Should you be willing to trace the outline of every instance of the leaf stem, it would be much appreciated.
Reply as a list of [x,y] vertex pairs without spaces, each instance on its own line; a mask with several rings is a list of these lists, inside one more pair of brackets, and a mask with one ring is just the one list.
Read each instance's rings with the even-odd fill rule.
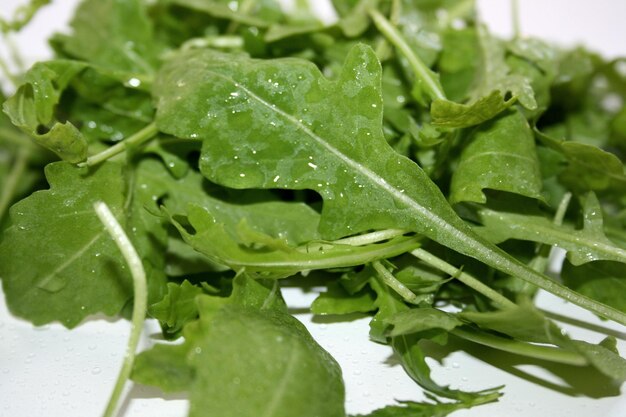
[[20,148],[10,172],[5,181],[0,194],[0,222],[2,221],[7,209],[13,198],[18,182],[27,166],[29,153],[27,148]]
[[108,207],[105,202],[98,202],[94,204],[94,208],[100,220],[117,245],[128,265],[133,279],[134,298],[131,325],[131,330],[125,357],[115,385],[105,411],[102,417],[112,417],[117,409],[117,405],[126,382],[130,376],[143,324],[145,320],[147,305],[147,288],[145,271],[140,258],[125,232]]
[[448,274],[491,300],[503,309],[516,307],[516,304],[510,300],[469,274],[437,257],[429,252],[419,248],[410,252],[410,254],[432,266]]
[[[244,15],[246,15],[251,11],[255,4],[257,0],[242,0],[241,4],[237,13]],[[239,27],[239,22],[232,20],[226,30],[226,34],[233,34]]]
[[201,48],[212,48],[235,49],[241,49],[244,45],[244,41],[241,36],[231,35],[224,35],[220,36],[214,36],[199,38],[193,38],[185,42],[180,48],[182,50],[187,50]]
[[511,13],[513,32],[513,38],[518,40],[521,36],[521,30],[520,11],[519,0],[511,0]]
[[377,272],[384,283],[391,288],[397,293],[406,301],[409,303],[414,303],[417,297],[415,293],[414,293],[402,283],[394,277],[394,275],[378,261],[376,261],[371,264]]
[[0,58],[0,69],[1,73],[6,79],[10,81],[14,88],[17,88],[19,85],[19,81],[16,75],[12,73],[4,59]]
[[[537,244],[536,255],[529,264],[529,266],[539,272],[543,273],[547,270],[551,256],[553,247],[545,244]],[[565,193],[560,202],[554,217],[553,222],[556,226],[561,226],[568,207],[572,197],[572,193],[570,192]]]
[[505,338],[478,331],[468,327],[458,328],[449,331],[456,336],[469,341],[493,348],[503,351],[519,355],[563,364],[577,366],[584,366],[588,365],[587,359],[578,353],[565,350],[555,347],[538,345]]
[[404,230],[394,229],[385,229],[387,230],[382,230],[341,239],[333,241],[332,240],[332,244],[342,244],[354,246],[361,246],[375,243],[390,239],[398,236],[402,236],[408,232]]
[[374,9],[369,9],[369,13],[379,31],[401,52],[408,61],[416,76],[417,82],[423,84],[424,89],[432,99],[446,99],[445,93],[437,80],[431,71],[422,61],[406,42],[402,35],[381,13]]
[[87,166],[94,166],[119,154],[132,147],[138,146],[153,138],[159,131],[155,123],[151,123],[128,138],[120,142],[97,154],[90,157],[84,162],[79,163],[78,166],[82,167]]

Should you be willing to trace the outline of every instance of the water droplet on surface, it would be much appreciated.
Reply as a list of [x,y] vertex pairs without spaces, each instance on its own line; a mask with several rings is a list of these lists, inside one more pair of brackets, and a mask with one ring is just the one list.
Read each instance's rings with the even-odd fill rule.
[[136,88],[140,86],[141,85],[141,81],[137,78],[133,77],[128,80],[127,83],[128,86]]
[[102,371],[100,367],[95,367],[91,370],[91,374],[93,375],[97,375],[101,373]]

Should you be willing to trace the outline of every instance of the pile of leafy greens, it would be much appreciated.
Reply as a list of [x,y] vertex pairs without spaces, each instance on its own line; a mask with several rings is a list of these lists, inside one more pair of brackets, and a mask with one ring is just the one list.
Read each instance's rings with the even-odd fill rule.
[[[105,201],[129,235],[147,272],[148,315],[160,322],[165,338],[183,343],[160,343],[138,356],[131,376],[136,382],[160,387],[165,392],[188,392],[191,416],[345,417],[343,380],[338,364],[290,313],[281,295],[281,286],[326,287],[310,308],[319,315],[371,314],[371,340],[389,345],[408,374],[427,393],[428,402],[404,402],[373,412],[370,417],[438,416],[499,399],[500,386],[475,393],[456,390],[433,381],[426,360],[427,346],[453,338],[598,374],[618,387],[626,378],[626,366],[611,336],[597,344],[571,339],[531,300],[540,288],[615,322],[626,324],[626,177],[622,160],[626,147],[626,60],[607,61],[583,48],[559,49],[534,38],[497,39],[477,19],[473,0],[333,0],[339,19],[331,25],[321,23],[303,0],[284,10],[277,0],[84,0],[75,13],[69,34],[55,35],[50,41],[56,57],[13,77],[17,91],[4,101],[0,130],[0,275],[10,312],[37,325],[58,321],[70,329],[91,315],[129,316],[133,291],[130,271],[93,210],[94,201]],[[567,251],[559,279],[545,275],[552,245]],[[26,21],[1,25],[6,32]]]

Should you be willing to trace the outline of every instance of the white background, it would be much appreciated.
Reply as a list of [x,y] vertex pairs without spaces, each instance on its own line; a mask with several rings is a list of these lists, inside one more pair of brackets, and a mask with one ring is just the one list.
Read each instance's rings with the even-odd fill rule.
[[[0,417],[80,417],[101,415],[118,371],[128,335],[128,322],[91,319],[71,332],[55,324],[37,328],[9,315],[2,299],[0,303]],[[454,352],[441,362],[431,361],[434,380],[458,388],[474,391],[506,383],[505,395],[500,402],[452,414],[456,417],[588,417],[624,417],[626,413],[625,395],[596,399],[574,394],[567,395],[533,382],[521,374],[526,373],[567,389],[570,382],[578,386],[593,385],[594,381],[585,381],[585,374],[577,380],[568,379],[561,368],[549,373],[530,361],[515,361],[509,356],[492,356],[490,350],[478,348],[474,357],[462,352]],[[365,413],[398,400],[422,400],[421,390],[407,376],[391,355],[388,348],[368,341],[368,318],[342,322],[326,321],[304,313],[317,292],[304,293],[297,289],[286,289],[285,295],[296,316],[307,326],[313,335],[342,365],[347,392],[347,412]],[[581,43],[608,56],[626,55],[626,2],[619,0],[572,1],[562,0],[520,0],[522,33],[549,39],[565,45]],[[13,39],[29,63],[48,55],[44,40],[51,32],[64,26],[75,0],[56,0],[39,15],[28,29]],[[155,389],[132,386],[120,412],[120,417],[183,417],[188,405],[182,396],[165,396]],[[509,2],[504,0],[478,0],[482,18],[496,33],[506,36],[511,32]],[[541,295],[538,302],[542,307],[601,326],[615,328],[622,352],[626,352],[624,328],[601,322],[588,313],[547,295]],[[565,325],[572,336],[598,342],[604,336],[586,330]],[[7,16],[22,0],[0,0],[0,14]],[[158,335],[158,325],[148,322],[144,334],[144,348],[151,343],[151,336]],[[6,44],[0,44],[0,56],[7,57]],[[501,367],[494,367],[486,362],[498,362]]]

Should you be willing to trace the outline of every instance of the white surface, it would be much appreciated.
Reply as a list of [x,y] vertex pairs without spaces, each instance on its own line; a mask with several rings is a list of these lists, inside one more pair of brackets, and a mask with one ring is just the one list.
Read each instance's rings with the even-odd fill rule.
[[[92,319],[70,332],[58,325],[36,328],[9,315],[2,299],[0,303],[0,417],[60,416],[79,417],[100,415],[107,400],[119,367],[128,334],[128,322]],[[553,374],[539,368],[531,362],[512,362],[500,359],[508,371],[489,365],[483,361],[495,360],[486,349],[477,349],[476,354],[480,359],[458,351],[452,353],[440,364],[431,359],[434,380],[467,390],[483,389],[506,383],[505,395],[500,402],[452,414],[456,417],[500,417],[511,416],[554,417],[624,417],[626,413],[625,395],[596,399],[574,394],[568,395],[544,387],[521,376],[520,370],[566,388],[568,384],[558,366]],[[354,321],[326,323],[307,314],[295,314],[303,321],[317,341],[332,354],[342,366],[347,392],[347,409],[349,413],[366,412],[398,400],[419,400],[423,398],[421,392],[391,357],[389,348],[367,341],[368,319],[362,318]],[[521,0],[522,33],[536,35],[568,45],[581,42],[610,56],[626,54],[626,27],[623,22],[626,12],[626,2],[618,0],[573,1],[559,0]],[[29,29],[15,38],[29,62],[46,55],[45,39],[51,31],[62,27],[75,0],[58,0],[39,15]],[[119,417],[181,417],[186,415],[187,402],[181,397],[169,396],[159,400],[157,390],[132,387]],[[510,27],[508,0],[478,0],[484,21],[498,33],[506,35]],[[540,305],[564,315],[571,315],[585,321],[624,332],[624,328],[601,322],[590,314],[550,296],[542,295],[539,299]],[[289,304],[297,312],[308,306],[317,294],[287,288],[284,294]],[[603,336],[583,329],[564,326],[575,337],[598,342]],[[5,17],[21,0],[1,0],[0,13]],[[155,323],[146,323],[144,346],[149,343],[149,336],[159,332]],[[625,334],[621,333],[619,343],[622,352],[626,352]],[[7,56],[6,45],[0,43],[0,55]]]

